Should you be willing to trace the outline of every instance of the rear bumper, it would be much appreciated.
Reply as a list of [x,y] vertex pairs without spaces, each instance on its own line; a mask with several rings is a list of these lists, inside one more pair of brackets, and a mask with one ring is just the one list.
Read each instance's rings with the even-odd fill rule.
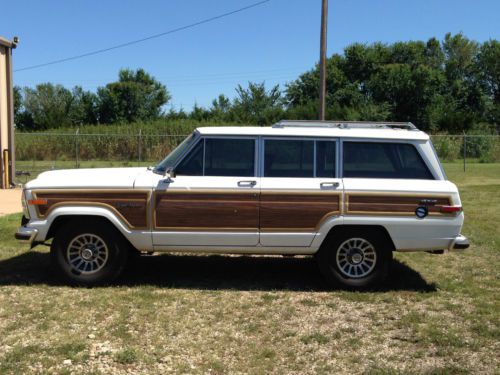
[[15,232],[15,237],[17,240],[26,241],[30,243],[32,243],[36,236],[38,232],[38,230],[37,229],[25,226],[20,226],[22,227],[18,227],[16,233]]
[[468,248],[469,248],[470,244],[468,239],[464,236],[460,234],[460,235],[455,238],[451,243],[448,249],[450,251],[462,251]]

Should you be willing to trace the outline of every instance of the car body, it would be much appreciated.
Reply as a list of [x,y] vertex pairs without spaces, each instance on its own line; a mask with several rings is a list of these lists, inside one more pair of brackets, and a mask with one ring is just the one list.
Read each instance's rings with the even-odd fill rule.
[[[464,217],[457,187],[447,179],[428,136],[410,123],[387,123],[282,121],[271,127],[199,127],[155,168],[119,168],[46,171],[25,185],[23,196],[25,218],[15,237],[37,244],[54,237],[52,252],[57,253],[71,280],[91,284],[111,278],[99,273],[111,260],[99,260],[95,243],[104,244],[107,252],[111,245],[100,236],[87,241],[81,235],[90,223],[100,223],[96,227],[115,233],[109,238],[121,238],[117,252],[125,246],[143,252],[198,252],[256,254],[317,255],[324,275],[335,273],[330,281],[353,287],[364,287],[382,279],[394,251],[435,251],[465,249],[469,242],[460,233]],[[68,232],[76,236],[59,244],[58,236]],[[376,277],[370,278],[379,262],[387,263]],[[384,258],[377,248],[384,248]]]

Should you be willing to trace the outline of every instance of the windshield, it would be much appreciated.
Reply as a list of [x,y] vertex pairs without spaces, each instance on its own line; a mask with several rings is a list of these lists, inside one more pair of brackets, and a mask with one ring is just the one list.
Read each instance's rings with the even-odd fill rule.
[[182,156],[187,149],[192,145],[196,138],[196,132],[194,132],[185,139],[163,160],[155,167],[153,171],[158,173],[162,173],[166,172],[167,168],[174,166],[178,160],[180,156]]

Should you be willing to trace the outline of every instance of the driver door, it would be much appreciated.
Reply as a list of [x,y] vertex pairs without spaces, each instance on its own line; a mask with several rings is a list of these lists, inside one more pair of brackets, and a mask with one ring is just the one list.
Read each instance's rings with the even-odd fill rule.
[[153,199],[153,243],[155,248],[170,247],[179,248],[221,246],[235,247],[256,246],[259,241],[259,206],[260,180],[257,176],[257,141],[255,137],[202,137],[199,141],[174,169],[176,176],[159,181]]

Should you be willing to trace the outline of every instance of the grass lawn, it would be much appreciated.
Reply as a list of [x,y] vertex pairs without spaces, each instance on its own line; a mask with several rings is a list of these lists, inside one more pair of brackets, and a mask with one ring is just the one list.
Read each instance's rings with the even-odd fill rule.
[[440,255],[422,254],[397,254],[392,274],[386,285],[375,292],[363,293],[325,290],[313,261],[308,258],[225,256],[145,256],[131,264],[124,277],[113,286],[92,289],[67,287],[56,283],[50,276],[48,252],[43,246],[32,251],[12,238],[21,215],[0,218],[0,374],[51,373],[125,373],[249,374],[418,373],[439,374],[500,373],[500,302],[500,164],[475,164],[464,174],[460,164],[445,165],[450,179],[460,186],[466,217],[463,233],[471,239],[472,247],[466,252]]

